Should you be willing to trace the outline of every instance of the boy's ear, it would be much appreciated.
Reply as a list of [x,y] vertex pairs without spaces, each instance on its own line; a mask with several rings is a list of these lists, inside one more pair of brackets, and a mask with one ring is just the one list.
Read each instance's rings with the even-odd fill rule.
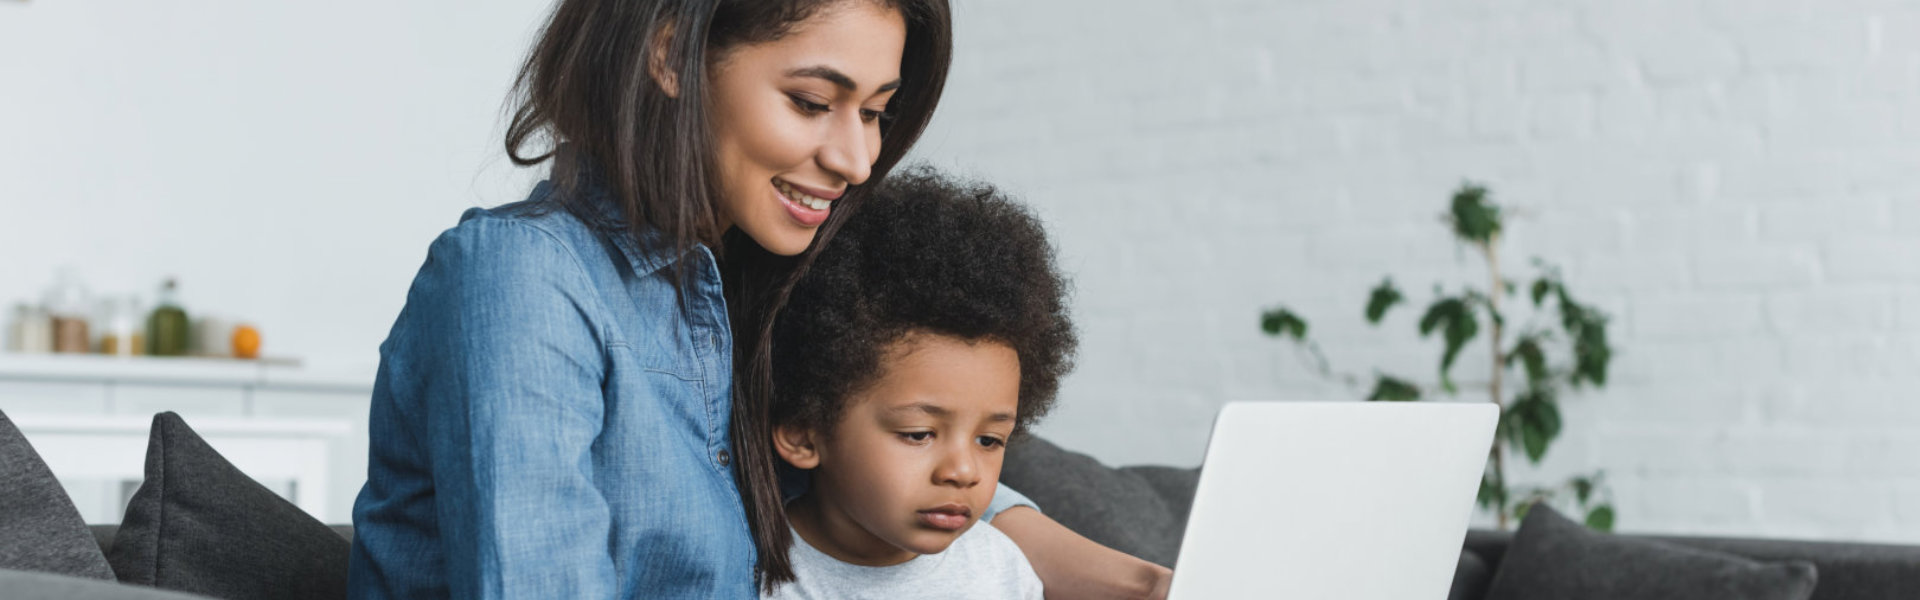
[[812,429],[790,425],[779,425],[774,428],[773,437],[775,449],[785,461],[799,469],[812,469],[820,465],[820,456],[815,444],[814,434]]

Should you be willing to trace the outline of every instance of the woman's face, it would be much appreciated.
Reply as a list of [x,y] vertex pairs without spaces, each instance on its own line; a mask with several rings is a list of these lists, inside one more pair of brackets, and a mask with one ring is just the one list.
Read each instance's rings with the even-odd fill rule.
[[907,32],[901,14],[874,1],[848,0],[822,9],[778,40],[733,48],[708,70],[713,98],[711,108],[721,186],[720,211],[726,228],[737,227],[770,252],[795,256],[809,247],[817,230],[849,186],[864,183],[880,153],[880,118],[899,83],[899,69]]

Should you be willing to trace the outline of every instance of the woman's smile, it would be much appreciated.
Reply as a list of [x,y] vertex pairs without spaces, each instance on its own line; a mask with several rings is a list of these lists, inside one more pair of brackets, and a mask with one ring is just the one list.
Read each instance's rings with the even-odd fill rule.
[[782,206],[797,223],[806,227],[817,227],[828,218],[832,202],[844,194],[844,187],[840,192],[832,193],[815,188],[798,185],[775,177],[772,182]]

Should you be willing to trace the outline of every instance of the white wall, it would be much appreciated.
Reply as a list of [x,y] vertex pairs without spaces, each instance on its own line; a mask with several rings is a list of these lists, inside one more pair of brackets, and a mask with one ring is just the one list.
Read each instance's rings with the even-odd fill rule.
[[[1498,200],[1528,213],[1511,221],[1507,264],[1527,276],[1526,257],[1544,256],[1563,266],[1571,288],[1609,311],[1618,355],[1609,389],[1564,401],[1568,434],[1548,456],[1542,480],[1603,467],[1610,472],[1624,530],[1754,534],[1920,541],[1920,5],[1899,2],[1446,0],[1145,2],[972,0],[959,3],[957,68],[926,151],[1021,193],[1045,212],[1078,282],[1077,314],[1084,336],[1079,368],[1044,433],[1113,462],[1198,462],[1214,407],[1227,400],[1353,398],[1356,394],[1311,378],[1293,349],[1257,333],[1260,309],[1283,302],[1305,313],[1336,365],[1364,374],[1374,367],[1433,380],[1437,342],[1416,340],[1414,309],[1404,308],[1377,332],[1360,319],[1368,287],[1390,273],[1416,303],[1429,299],[1432,282],[1486,284],[1477,259],[1454,245],[1438,220],[1451,190],[1464,178],[1489,183]],[[1460,374],[1486,373],[1484,345],[1464,356]]]
[[463,208],[518,200],[528,186],[503,157],[497,120],[508,85],[547,4],[543,1],[435,2],[71,1],[0,1],[0,176],[0,303],[38,298],[62,265],[76,268],[96,292],[140,293],[150,303],[163,276],[177,275],[188,308],[258,322],[267,354],[300,356],[323,368],[371,371],[378,349],[434,234],[456,223]]
[[[1920,285],[1920,9],[1896,2],[1690,1],[1255,1],[957,0],[958,55],[941,114],[918,154],[1000,182],[1046,214],[1078,283],[1081,365],[1044,433],[1112,462],[1198,462],[1213,409],[1226,400],[1349,396],[1307,375],[1291,348],[1257,334],[1258,311],[1281,301],[1304,312],[1339,366],[1430,374],[1437,351],[1414,339],[1408,308],[1376,332],[1358,319],[1367,286],[1390,273],[1419,301],[1433,281],[1479,282],[1477,266],[1436,223],[1447,193],[1464,178],[1490,183],[1498,198],[1529,213],[1511,223],[1510,264],[1538,254],[1562,264],[1573,287],[1611,312],[1619,355],[1610,389],[1566,401],[1568,432],[1541,476],[1608,468],[1626,529],[1920,541]],[[143,291],[165,273],[181,275],[190,305],[260,321],[270,353],[301,354],[317,364],[369,365],[430,239],[467,207],[517,200],[527,185],[498,151],[500,100],[545,3],[32,2],[0,2],[0,301],[37,296],[58,265],[74,264],[100,289]],[[1485,368],[1477,351],[1463,359],[1462,374]]]

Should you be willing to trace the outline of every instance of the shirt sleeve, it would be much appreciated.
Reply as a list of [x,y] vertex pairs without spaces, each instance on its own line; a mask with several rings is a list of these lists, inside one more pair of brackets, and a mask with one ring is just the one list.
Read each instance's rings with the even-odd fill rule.
[[1006,485],[999,485],[988,507],[982,514],[982,521],[990,521],[1001,512],[1017,506],[1024,506],[1039,511],[1040,509],[1033,501],[1017,491]]
[[588,318],[593,297],[584,269],[568,248],[543,230],[519,221],[482,217],[464,223],[435,241],[408,300],[414,328],[406,352],[423,365],[424,410],[439,532],[450,595],[460,598],[606,598],[617,593],[616,573],[609,548],[610,510],[594,479],[591,448],[600,433],[605,403],[601,388],[607,361],[600,334]]

